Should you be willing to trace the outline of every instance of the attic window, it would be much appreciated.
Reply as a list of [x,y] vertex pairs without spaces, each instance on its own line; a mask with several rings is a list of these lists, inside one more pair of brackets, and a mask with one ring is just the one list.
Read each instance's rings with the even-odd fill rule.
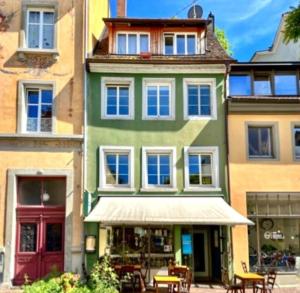
[[165,55],[195,55],[197,51],[197,49],[196,34],[177,33],[175,34],[165,34],[164,37],[164,51]]
[[132,55],[139,54],[142,52],[148,52],[150,51],[149,34],[145,33],[118,33],[117,36],[117,46],[116,50],[117,54],[127,54]]

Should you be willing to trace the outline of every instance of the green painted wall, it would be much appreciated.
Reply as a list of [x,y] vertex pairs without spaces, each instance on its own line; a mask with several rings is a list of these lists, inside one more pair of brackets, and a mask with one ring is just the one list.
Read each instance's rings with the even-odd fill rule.
[[[183,192],[184,184],[184,161],[183,150],[184,146],[219,146],[219,170],[220,186],[223,194],[227,197],[226,164],[225,111],[224,96],[223,92],[224,84],[224,74],[152,74],[105,74],[89,73],[88,120],[88,126],[87,133],[88,137],[87,154],[87,190],[93,193],[96,191],[99,183],[99,168],[98,164],[99,160],[98,150],[100,145],[133,146],[135,157],[135,186],[136,190],[135,194],[142,194],[140,191],[142,181],[141,178],[141,151],[143,146],[177,146],[177,181],[178,195],[189,194]],[[101,120],[101,76],[110,77],[114,76],[135,78],[135,120]],[[176,121],[152,121],[142,120],[142,81],[143,77],[162,78],[176,78]],[[216,78],[217,90],[217,120],[196,120],[184,121],[183,116],[183,78],[202,78]],[[205,191],[205,195],[210,194]]]

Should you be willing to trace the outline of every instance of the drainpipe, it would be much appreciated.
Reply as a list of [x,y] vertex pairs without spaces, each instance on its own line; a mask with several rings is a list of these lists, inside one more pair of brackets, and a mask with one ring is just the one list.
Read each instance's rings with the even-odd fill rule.
[[[228,89],[228,77],[230,70],[230,64],[226,62],[225,67],[226,65],[226,70],[224,76],[224,84],[225,82],[224,91],[225,111],[225,136],[226,154],[227,174],[227,200],[230,206],[231,204],[231,193],[230,176],[229,155],[229,137],[228,116],[228,101],[227,97]],[[230,225],[229,229],[230,229],[229,233],[230,237],[230,248],[231,252],[232,266],[231,273],[233,276],[233,240],[232,242],[233,236],[232,232],[232,228]],[[229,261],[228,264],[229,266]]]

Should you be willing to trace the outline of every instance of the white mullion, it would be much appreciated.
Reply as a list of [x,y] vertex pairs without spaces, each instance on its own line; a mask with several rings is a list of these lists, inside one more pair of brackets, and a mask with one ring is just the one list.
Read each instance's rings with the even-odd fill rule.
[[119,177],[119,154],[116,154],[116,185],[119,185],[119,179],[118,181]]
[[126,54],[130,53],[129,52],[129,34],[128,33],[124,34],[126,35]]
[[137,35],[137,39],[136,37],[137,41],[137,54],[140,54],[140,33],[135,34]]
[[185,55],[188,55],[187,44],[187,34],[184,34],[185,42]]
[[117,111],[116,115],[119,116],[120,114],[119,105],[120,91],[120,86],[117,86],[117,90],[116,103]]
[[203,178],[202,174],[203,176],[202,167],[202,158],[201,154],[198,154],[198,159],[199,165],[198,163],[199,169],[200,184],[201,185],[203,185],[203,180],[202,176]]
[[201,116],[201,85],[196,86],[198,87],[198,116]]
[[177,34],[174,34],[173,37],[173,55],[177,55]]
[[38,119],[37,123],[38,121],[37,125],[38,127],[37,131],[40,132],[41,126],[41,109],[42,95],[42,91],[43,90],[39,89],[39,93],[38,97],[39,95],[38,102]]
[[162,155],[158,154],[157,157],[157,171],[158,181],[158,185],[162,185],[160,179],[160,156]]
[[40,26],[39,30],[40,34],[39,37],[39,48],[42,49],[43,49],[43,30],[44,16],[44,12],[42,11],[40,11]]
[[158,85],[156,86],[157,94],[157,117],[160,117],[160,86]]

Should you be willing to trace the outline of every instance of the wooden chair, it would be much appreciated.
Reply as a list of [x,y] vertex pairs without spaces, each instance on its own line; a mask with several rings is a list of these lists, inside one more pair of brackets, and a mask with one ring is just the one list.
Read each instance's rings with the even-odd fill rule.
[[247,262],[241,261],[241,263],[243,270],[244,273],[248,273],[248,269],[246,263]]
[[243,289],[242,284],[232,284],[229,280],[228,272],[227,269],[223,268],[222,269],[222,273],[223,277],[224,287],[226,289],[226,293],[230,293],[228,292],[235,293],[239,293],[237,292],[243,293]]
[[[265,292],[273,293],[272,292],[272,291],[274,287],[276,279],[277,273],[275,270],[270,270],[267,275],[267,280],[265,286]],[[255,293],[257,293],[259,291],[264,293],[263,290],[263,285],[261,284],[256,284],[255,289]]]
[[189,268],[187,267],[176,267],[175,265],[175,267],[169,270],[169,274],[172,275],[179,277],[181,280],[181,285],[180,292],[185,293],[189,293],[190,291],[191,284],[192,280],[192,274]]
[[132,293],[136,292],[135,291],[136,283],[136,279],[134,275],[134,266],[130,265],[126,265],[122,266],[119,272],[120,290],[120,292],[124,292],[126,288],[132,290]]

